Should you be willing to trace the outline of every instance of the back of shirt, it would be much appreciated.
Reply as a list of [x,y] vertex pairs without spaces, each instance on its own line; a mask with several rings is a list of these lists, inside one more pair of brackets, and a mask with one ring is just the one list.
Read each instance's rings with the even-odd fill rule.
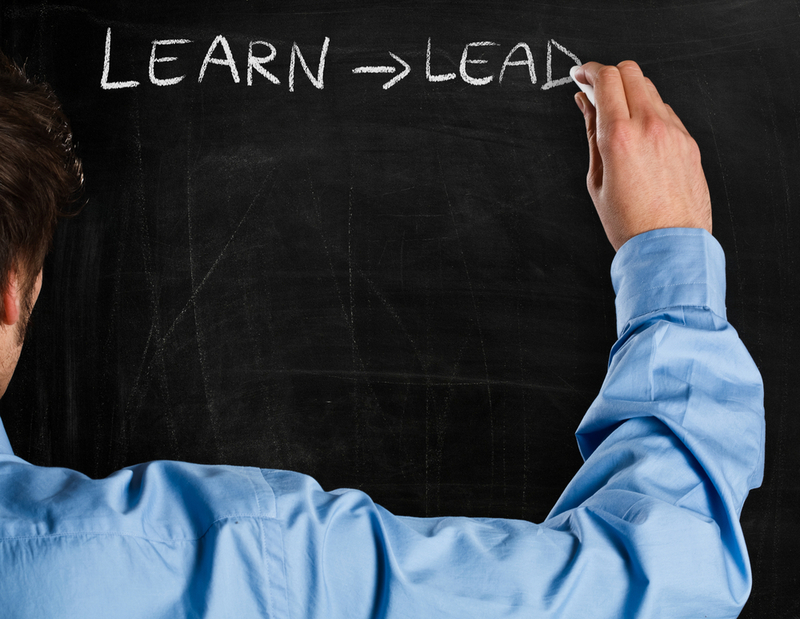
[[0,454],[0,564],[4,576],[0,580],[0,599],[9,617],[258,617],[285,616],[285,600],[269,597],[283,589],[280,527],[274,520],[275,500],[259,469],[195,465],[176,462],[153,462],[121,470],[104,480],[92,480],[77,472],[64,469],[35,467],[13,456]]

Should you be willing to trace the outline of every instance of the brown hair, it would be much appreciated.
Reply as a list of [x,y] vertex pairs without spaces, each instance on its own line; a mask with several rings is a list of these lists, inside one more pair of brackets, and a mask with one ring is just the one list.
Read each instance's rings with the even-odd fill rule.
[[13,63],[0,52],[0,290],[4,290],[11,272],[16,271],[20,279],[23,302],[29,297],[51,244],[57,218],[69,214],[67,210],[79,197],[83,189],[82,164],[75,154],[71,128],[52,89],[44,82],[35,82],[27,77],[24,69]]

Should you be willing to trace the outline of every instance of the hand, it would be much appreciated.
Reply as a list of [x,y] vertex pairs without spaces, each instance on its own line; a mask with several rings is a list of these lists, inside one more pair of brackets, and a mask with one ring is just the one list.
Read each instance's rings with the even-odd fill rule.
[[616,66],[608,66],[593,62],[586,63],[576,71],[576,79],[594,86],[597,110],[583,93],[578,93],[575,98],[585,117],[590,156],[587,186],[608,238],[615,250],[635,235],[654,229],[673,227],[703,228],[711,232],[712,226],[710,196],[702,168],[699,148],[671,107],[663,102],[656,88],[634,61],[625,61]]

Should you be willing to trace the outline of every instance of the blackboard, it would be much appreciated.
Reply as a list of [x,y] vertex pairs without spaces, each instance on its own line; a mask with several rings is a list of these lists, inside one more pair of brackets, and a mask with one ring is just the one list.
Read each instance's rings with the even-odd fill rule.
[[581,463],[572,433],[600,386],[616,331],[609,268],[613,256],[584,185],[588,161],[583,120],[573,102],[567,71],[577,62],[637,60],[699,143],[714,205],[714,229],[728,257],[728,312],[766,379],[768,445],[765,485],[747,501],[742,517],[755,575],[754,591],[743,617],[797,618],[800,544],[798,279],[800,10],[794,1],[603,2],[393,2],[125,1],[48,3],[5,0],[0,25],[3,50],[54,86],[72,120],[88,183],[88,204],[78,217],[60,224],[23,358],[0,411],[16,454],[36,464],[70,467],[97,478],[138,461],[169,459],[290,469],[313,475],[325,488],[358,487],[395,513],[418,516],[455,515],[542,519]]

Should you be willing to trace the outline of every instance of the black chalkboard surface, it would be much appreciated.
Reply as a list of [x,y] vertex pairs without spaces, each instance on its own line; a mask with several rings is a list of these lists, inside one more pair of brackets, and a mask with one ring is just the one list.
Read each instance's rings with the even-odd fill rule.
[[584,185],[588,159],[583,119],[573,102],[568,70],[576,62],[637,60],[699,143],[714,205],[715,233],[728,254],[728,314],[764,374],[769,444],[765,485],[751,496],[742,515],[755,575],[754,591],[743,617],[800,617],[800,449],[798,332],[798,172],[800,168],[800,9],[795,1],[597,2],[355,2],[165,1],[31,2],[4,0],[0,25],[2,49],[54,86],[71,118],[88,180],[88,204],[80,216],[61,224],[45,270],[45,285],[20,365],[0,411],[16,454],[38,464],[71,467],[97,478],[141,460],[170,459],[292,469],[315,476],[325,488],[358,487],[395,513],[420,516],[457,515],[543,519],[581,462],[572,434],[600,386],[616,330],[609,267],[613,256]]

